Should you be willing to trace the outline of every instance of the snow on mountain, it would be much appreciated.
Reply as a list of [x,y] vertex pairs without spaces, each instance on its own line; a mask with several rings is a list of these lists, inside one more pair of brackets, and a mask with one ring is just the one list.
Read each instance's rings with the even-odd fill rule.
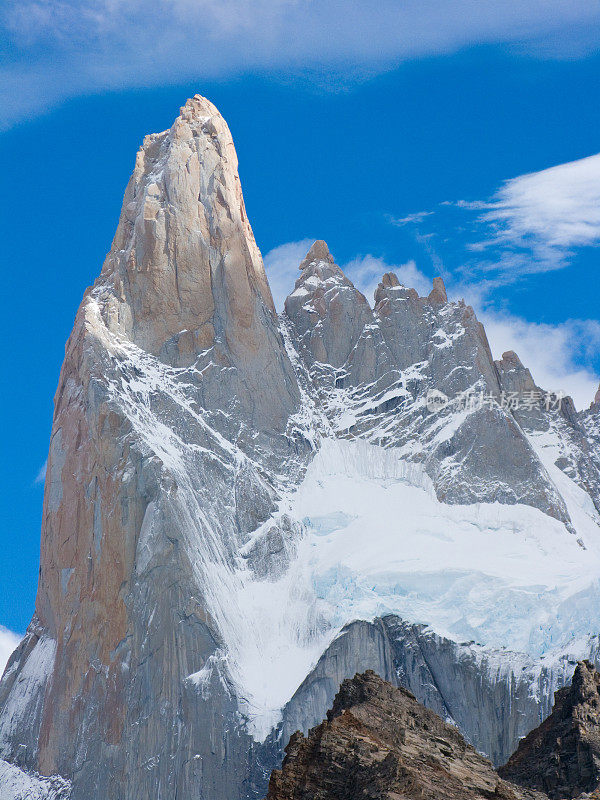
[[[243,203],[233,142],[224,120],[209,102],[198,96],[187,102],[170,130],[145,138],[127,189],[119,225],[101,275],[83,299],[67,349],[57,393],[45,491],[40,582],[34,618],[0,685],[0,756],[22,769],[72,780],[73,799],[146,800],[159,788],[164,796],[237,800],[264,796],[265,777],[281,758],[284,732],[319,722],[345,672],[380,664],[388,679],[408,681],[421,700],[457,722],[475,744],[499,760],[511,752],[526,723],[547,712],[552,691],[569,677],[571,654],[596,656],[600,617],[600,469],[596,409],[578,416],[569,402],[552,409],[514,353],[493,362],[484,329],[466,303],[449,301],[441,278],[425,298],[386,273],[377,290],[373,308],[337,265],[322,240],[312,245],[278,319]],[[522,411],[504,401],[515,393],[536,398]]]
[[493,503],[450,505],[438,502],[430,479],[418,465],[407,463],[393,451],[362,441],[324,439],[299,488],[284,505],[285,512],[303,523],[305,533],[286,573],[276,580],[251,581],[242,590],[240,625],[250,632],[249,647],[228,650],[242,677],[253,733],[262,740],[278,720],[280,711],[328,645],[350,621],[395,614],[410,622],[424,622],[439,634],[456,641],[474,640],[491,649],[507,648],[535,658],[559,654],[570,645],[600,629],[600,530],[598,516],[587,495],[558,470],[560,485],[568,499],[568,509],[577,527],[578,539],[563,524],[530,506]]
[[0,759],[0,800],[70,800],[70,784],[57,776],[45,777],[28,774],[17,767]]
[[10,656],[17,646],[21,638],[11,631],[0,625],[0,675],[4,670],[7,662]]

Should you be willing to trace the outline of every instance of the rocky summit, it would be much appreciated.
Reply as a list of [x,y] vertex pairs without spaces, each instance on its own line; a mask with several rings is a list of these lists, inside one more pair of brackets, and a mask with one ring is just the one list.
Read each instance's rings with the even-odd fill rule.
[[185,104],[170,130],[145,137],[127,187],[115,237],[98,278],[83,297],[66,350],[57,388],[44,497],[40,576],[34,616],[0,683],[0,789],[44,799],[101,800],[247,800],[264,796],[270,771],[280,765],[289,735],[319,723],[344,679],[370,668],[457,726],[468,742],[498,765],[506,762],[519,740],[551,713],[553,693],[570,681],[577,660],[600,661],[600,408],[597,402],[584,412],[544,389],[514,352],[494,360],[483,326],[466,302],[450,298],[440,277],[425,297],[385,273],[372,299],[364,296],[338,266],[324,241],[315,242],[301,264],[282,313],[276,314],[261,256],[247,218],[231,135],[217,108],[198,94]]
[[499,777],[490,763],[465,742],[458,730],[418,703],[413,695],[405,689],[393,687],[370,670],[343,682],[325,721],[311,730],[306,738],[299,731],[290,739],[282,769],[273,771],[266,800],[391,800],[402,798],[409,800],[526,800],[542,800],[546,795],[511,785]]
[[507,764],[496,772],[490,763],[465,742],[458,730],[418,703],[414,695],[402,688],[395,688],[371,671],[344,680],[324,721],[305,736],[299,731],[291,737],[281,770],[273,770],[266,800],[391,800],[395,798],[426,800],[458,800],[492,798],[511,800],[558,800],[593,798],[600,796],[600,675],[588,661],[578,664],[571,685],[557,691],[553,713],[523,740]]

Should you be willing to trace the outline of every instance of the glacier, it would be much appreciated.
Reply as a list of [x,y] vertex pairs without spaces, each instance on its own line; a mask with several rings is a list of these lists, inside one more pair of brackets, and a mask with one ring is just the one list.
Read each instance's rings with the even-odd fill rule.
[[587,494],[562,473],[557,477],[584,547],[562,523],[529,506],[492,503],[449,505],[438,502],[428,476],[392,451],[363,441],[324,439],[303,480],[290,497],[282,500],[279,513],[287,514],[304,526],[296,553],[284,575],[275,580],[242,579],[234,613],[241,630],[227,645],[229,669],[238,679],[252,733],[261,742],[280,720],[282,709],[328,645],[348,623],[360,619],[370,621],[393,613],[409,622],[425,623],[438,634],[456,641],[472,641],[495,650],[505,648],[538,659],[556,657],[566,651],[588,655],[590,636],[600,628],[600,519]]

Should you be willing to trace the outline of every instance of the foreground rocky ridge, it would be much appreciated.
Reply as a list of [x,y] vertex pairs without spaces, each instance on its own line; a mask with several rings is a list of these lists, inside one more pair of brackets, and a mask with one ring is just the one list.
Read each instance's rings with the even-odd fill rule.
[[[314,243],[279,320],[276,316],[261,259],[245,212],[231,134],[214,106],[198,95],[187,102],[171,129],[145,138],[127,188],[117,232],[100,277],[83,298],[67,348],[56,397],[44,501],[41,570],[35,615],[0,684],[0,756],[23,770],[67,778],[73,799],[145,800],[149,797],[226,800],[260,797],[289,733],[320,721],[342,679],[370,666],[458,724],[473,745],[501,764],[523,735],[549,713],[553,691],[569,680],[576,657],[596,658],[599,556],[599,407],[578,415],[570,403],[553,409],[513,353],[494,363],[483,328],[464,302],[449,302],[440,278],[427,298],[401,285],[392,273],[382,277],[373,308],[338,267],[324,242]],[[310,508],[306,501],[334,483],[351,488],[342,508]],[[538,393],[530,409],[513,409],[502,398],[516,389]],[[433,390],[444,393],[446,404],[432,411],[427,400]],[[533,577],[517,568],[528,562],[542,565]],[[399,499],[378,522],[388,498]],[[363,556],[367,528],[372,560]]]
[[517,750],[498,772],[505,778],[525,787],[543,791],[553,800],[591,792],[600,788],[600,675],[590,662],[582,662],[576,669],[571,686],[564,687],[556,693],[554,708],[551,715],[537,728],[521,741]]
[[299,731],[291,737],[282,769],[273,771],[266,800],[345,800],[349,798],[389,799],[398,797],[458,800],[491,798],[552,800],[599,797],[600,791],[600,675],[588,661],[577,665],[572,684],[557,691],[553,713],[523,740],[507,764],[496,773],[490,763],[465,742],[458,730],[424,707],[406,689],[394,687],[371,670],[343,681],[325,721],[304,736]]
[[[392,615],[374,621],[356,621],[345,627],[323,655],[284,708],[282,721],[273,737],[276,742],[286,742],[298,729],[305,733],[322,718],[324,710],[331,706],[341,683],[346,677],[370,669],[393,685],[407,688],[420,702],[457,727],[466,739],[497,766],[505,763],[519,741],[551,714],[555,689],[569,683],[573,671],[576,655],[539,661],[522,654],[484,648],[473,643],[459,643],[440,636],[426,626],[408,623]],[[588,652],[600,666],[600,640],[589,641]]]
[[417,800],[482,800],[492,798],[507,800],[545,800],[546,795],[514,786],[500,778],[490,763],[465,742],[458,730],[418,703],[414,696],[405,689],[393,687],[370,670],[343,682],[325,721],[304,737],[300,732],[293,735],[287,747],[283,768],[272,773],[266,800],[328,800],[413,798]]

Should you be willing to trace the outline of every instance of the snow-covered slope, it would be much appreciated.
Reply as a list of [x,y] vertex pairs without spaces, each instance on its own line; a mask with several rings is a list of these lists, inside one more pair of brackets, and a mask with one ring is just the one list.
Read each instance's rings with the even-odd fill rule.
[[0,800],[70,800],[70,784],[57,776],[46,778],[28,774],[17,767],[4,761],[0,760]]
[[[306,728],[320,720],[340,679],[356,669],[376,668],[394,682],[406,681],[419,698],[456,723],[475,744],[499,761],[511,752],[525,725],[548,711],[552,691],[570,677],[572,655],[597,657],[600,626],[600,463],[597,456],[598,408],[579,416],[569,404],[553,409],[513,353],[494,363],[483,328],[465,302],[449,302],[440,278],[427,298],[384,275],[372,307],[336,265],[324,242],[316,242],[304,261],[280,319],[274,312],[260,256],[246,218],[229,130],[213,105],[198,96],[187,103],[171,130],[146,138],[137,158],[113,245],[97,283],[84,296],[69,343],[57,393],[45,494],[41,575],[34,619],[0,683],[0,756],[31,772],[72,780],[72,799],[145,800],[149,797],[232,800],[263,796],[265,781],[295,723]],[[513,391],[535,393],[535,402],[523,412],[503,400]]]

